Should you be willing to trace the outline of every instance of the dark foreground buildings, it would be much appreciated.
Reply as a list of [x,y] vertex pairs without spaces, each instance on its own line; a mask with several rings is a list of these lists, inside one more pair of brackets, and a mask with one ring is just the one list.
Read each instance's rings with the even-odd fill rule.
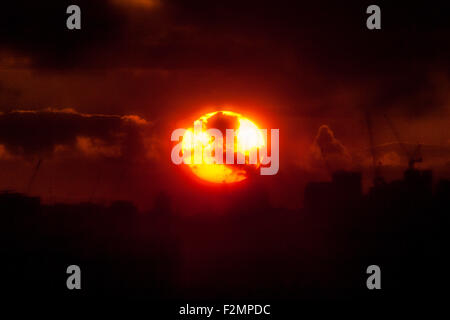
[[[441,299],[448,283],[448,221],[450,181],[440,181],[433,189],[430,171],[407,170],[403,180],[376,184],[366,196],[361,191],[361,174],[357,172],[335,172],[330,182],[310,183],[305,189],[305,209],[298,211],[271,208],[264,192],[249,192],[233,198],[235,204],[229,214],[185,216],[172,211],[169,197],[163,193],[157,198],[154,211],[141,213],[129,202],[117,202],[107,206],[89,203],[48,205],[40,203],[39,199],[5,191],[0,195],[2,292],[10,299],[77,296],[88,299],[115,297],[154,299],[246,299],[250,298],[289,299],[363,299],[375,294],[366,288],[367,266],[374,264],[379,265],[382,272],[382,298],[421,297],[428,299]],[[72,264],[80,265],[82,272],[82,291],[72,292],[66,289],[66,267]]]

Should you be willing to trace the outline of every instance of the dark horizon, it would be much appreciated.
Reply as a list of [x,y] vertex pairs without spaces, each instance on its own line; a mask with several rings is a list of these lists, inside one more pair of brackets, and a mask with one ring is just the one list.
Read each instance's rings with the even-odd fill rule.
[[[360,174],[352,172],[337,172],[331,183],[311,184],[306,189],[307,206],[299,211],[270,207],[263,192],[248,192],[238,196],[234,194],[222,195],[228,206],[219,214],[211,207],[201,207],[195,215],[185,215],[173,209],[170,196],[160,193],[152,210],[140,213],[130,202],[118,201],[107,206],[91,203],[69,204],[40,204],[39,199],[11,193],[0,193],[0,205],[3,230],[1,252],[6,259],[3,265],[6,278],[4,288],[12,298],[38,291],[41,298],[50,298],[68,302],[73,295],[65,290],[64,272],[57,272],[57,268],[76,262],[84,270],[83,291],[77,297],[83,301],[94,299],[127,299],[131,297],[151,301],[212,301],[258,299],[263,301],[324,300],[397,301],[398,297],[422,301],[421,292],[427,292],[427,299],[444,300],[443,290],[447,281],[441,278],[448,265],[444,252],[448,251],[447,238],[450,180],[442,180],[437,189],[432,192],[429,171],[408,170],[403,181],[377,185],[369,195],[362,195]],[[363,282],[365,267],[376,261],[384,270],[382,295],[367,290]],[[34,273],[24,277],[22,272],[27,260],[33,264]]]

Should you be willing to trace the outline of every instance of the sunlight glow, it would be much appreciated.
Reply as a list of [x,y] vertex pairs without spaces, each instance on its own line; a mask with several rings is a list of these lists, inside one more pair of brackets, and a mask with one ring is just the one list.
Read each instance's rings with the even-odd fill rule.
[[[183,137],[182,144],[182,151],[183,155],[190,155],[190,162],[186,163],[197,177],[203,180],[215,183],[232,183],[241,181],[247,178],[247,171],[245,167],[259,167],[259,161],[255,164],[249,164],[249,154],[266,145],[265,137],[255,123],[239,114],[229,111],[216,111],[202,116],[193,124],[199,126],[201,120],[201,132],[197,132],[192,128],[187,129]],[[235,128],[226,128],[235,130],[234,149],[234,159],[238,153],[246,156],[245,161],[245,165],[225,164],[225,155],[226,149],[224,144],[223,148],[223,164],[219,164],[215,163],[214,153],[215,143],[214,137],[208,134],[208,121],[215,116],[236,119],[239,127]],[[196,148],[204,151],[201,164],[194,164],[194,152]],[[226,138],[226,133],[222,132],[224,143]]]

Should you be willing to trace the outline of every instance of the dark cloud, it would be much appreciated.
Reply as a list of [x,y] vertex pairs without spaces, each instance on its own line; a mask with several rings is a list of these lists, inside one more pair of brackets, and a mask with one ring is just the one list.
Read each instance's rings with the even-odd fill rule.
[[0,95],[4,100],[8,100],[17,99],[20,95],[19,91],[17,89],[13,88],[11,88],[0,82]]
[[72,1],[49,0],[40,2],[19,0],[4,2],[0,15],[0,47],[32,58],[32,64],[37,68],[65,69],[77,67],[81,64],[90,64],[95,65],[95,57],[91,55],[97,50],[101,49],[105,50],[108,45],[114,42],[119,35],[125,18],[115,6],[111,6],[108,1],[94,0],[80,0],[75,2],[81,7],[82,30],[73,31],[66,28],[66,20],[68,16],[65,11],[69,5],[76,4]]
[[443,9],[435,5],[424,6],[410,3],[405,7],[382,2],[378,4],[382,9],[383,29],[379,32],[369,32],[365,27],[365,10],[371,2],[351,1],[345,4],[323,1],[308,3],[293,1],[265,3],[253,1],[229,1],[222,3],[211,1],[160,1],[80,0],[76,3],[82,8],[82,30],[70,31],[65,28],[66,17],[65,10],[73,2],[52,0],[40,2],[16,1],[5,4],[1,14],[0,37],[2,46],[20,50],[34,56],[43,65],[67,68],[77,65],[77,61],[86,58],[85,52],[89,51],[89,59],[83,62],[90,65],[130,65],[144,67],[175,68],[228,67],[281,68],[289,56],[313,61],[322,71],[344,73],[355,75],[371,71],[386,71],[394,66],[409,65],[422,58],[445,58],[449,48],[443,36],[450,26]]
[[[0,14],[0,46],[8,55],[28,61],[34,70],[64,70],[74,72],[89,69],[106,70],[108,79],[116,69],[132,69],[130,73],[151,69],[169,71],[165,77],[149,79],[142,85],[142,79],[128,79],[127,84],[131,87],[165,87],[151,94],[151,100],[179,99],[182,95],[203,96],[218,102],[247,99],[266,93],[287,113],[315,115],[335,110],[386,109],[396,108],[415,114],[440,108],[444,105],[435,101],[433,88],[428,79],[429,73],[449,69],[450,44],[447,40],[450,23],[443,8],[435,4],[423,5],[408,2],[404,5],[383,1],[376,3],[382,8],[382,31],[368,31],[365,26],[366,8],[372,2],[350,1],[345,3],[325,1],[307,3],[296,1],[269,2],[243,1],[228,1],[220,4],[215,1],[89,0],[76,1],[82,10],[82,30],[68,31],[65,26],[67,15],[64,10],[73,2],[50,0],[44,2],[12,1],[5,3]],[[333,95],[345,92],[350,95],[358,91],[358,100],[335,101]],[[100,95],[107,95],[111,88],[107,88]]]
[[123,116],[115,115],[87,114],[79,113],[71,109],[55,110],[36,111],[18,110],[0,114],[0,143],[8,154],[21,155],[27,157],[34,156],[45,157],[50,156],[59,148],[76,147],[83,153],[87,155],[97,155],[109,157],[127,156],[145,153],[141,145],[140,127],[150,124],[145,120],[135,115],[127,115]]

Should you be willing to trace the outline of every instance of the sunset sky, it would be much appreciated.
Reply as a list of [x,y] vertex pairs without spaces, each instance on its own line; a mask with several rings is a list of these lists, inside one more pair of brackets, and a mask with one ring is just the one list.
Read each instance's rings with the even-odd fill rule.
[[[329,172],[318,150],[326,152],[331,169],[362,170],[366,187],[370,185],[372,160],[365,115],[371,114],[377,155],[387,179],[399,178],[407,165],[407,159],[385,118],[385,113],[398,129],[400,138],[411,151],[421,142],[424,161],[419,167],[433,169],[437,178],[450,178],[450,52],[448,11],[431,3],[417,5],[407,2],[401,6],[378,1],[382,14],[382,30],[367,30],[366,23],[368,1],[311,2],[209,1],[124,0],[84,1],[18,1],[4,3],[0,12],[0,188],[38,195],[47,201],[108,201],[120,199],[131,200],[143,209],[152,206],[152,197],[163,189],[181,200],[196,188],[203,191],[204,185],[197,186],[185,171],[170,162],[170,132],[176,128],[192,126],[192,121],[207,112],[226,109],[246,115],[261,127],[280,129],[280,171],[276,176],[259,179],[275,205],[300,206],[304,186],[308,181],[329,179]],[[66,9],[72,3],[81,7],[82,30],[68,30]]]

